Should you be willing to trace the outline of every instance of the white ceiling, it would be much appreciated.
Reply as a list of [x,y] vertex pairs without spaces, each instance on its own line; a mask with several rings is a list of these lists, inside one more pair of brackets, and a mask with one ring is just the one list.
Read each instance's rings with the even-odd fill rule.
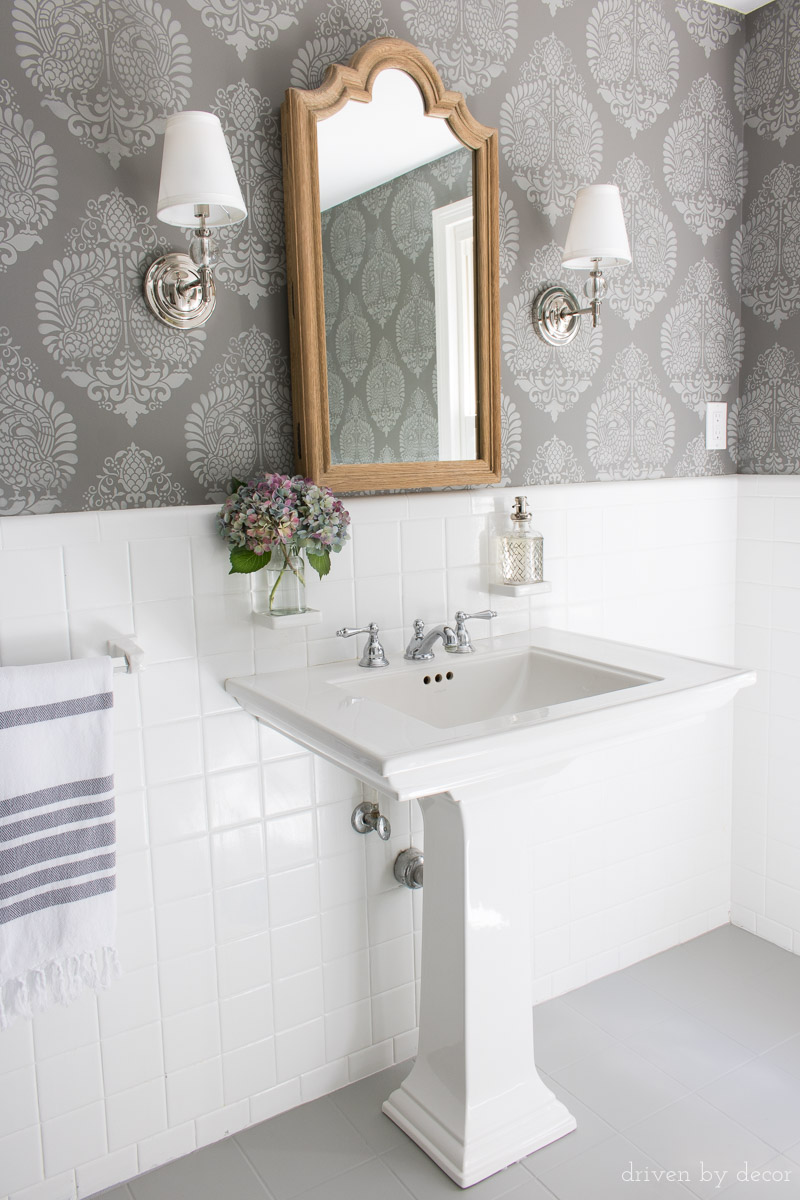
[[742,13],[750,13],[762,7],[771,2],[771,0],[711,0],[709,1],[723,7]]
[[401,70],[386,69],[377,76],[373,86],[372,104],[351,100],[332,117],[318,123],[317,128],[321,212],[411,170],[451,153],[461,146],[444,119],[426,117],[422,96],[414,80]]

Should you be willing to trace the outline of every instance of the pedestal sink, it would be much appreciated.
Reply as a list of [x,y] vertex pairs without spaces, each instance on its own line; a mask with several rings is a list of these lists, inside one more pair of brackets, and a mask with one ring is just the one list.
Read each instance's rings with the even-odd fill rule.
[[398,800],[419,799],[424,818],[425,888],[419,1052],[410,1075],[385,1101],[383,1109],[459,1186],[468,1187],[573,1130],[576,1121],[539,1078],[534,1061],[530,963],[530,848],[535,837],[530,802],[538,780],[557,771],[582,751],[697,720],[755,679],[754,673],[561,631],[538,630],[479,641],[473,656],[439,654],[430,663],[399,662],[378,672],[337,664],[228,680],[227,689],[252,715]]

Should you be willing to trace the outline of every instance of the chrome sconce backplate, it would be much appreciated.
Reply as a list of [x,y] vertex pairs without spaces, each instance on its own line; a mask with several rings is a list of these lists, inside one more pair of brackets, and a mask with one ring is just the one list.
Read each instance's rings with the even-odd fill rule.
[[578,300],[572,292],[560,285],[552,285],[542,289],[534,299],[532,309],[532,318],[535,330],[542,340],[553,346],[562,346],[571,342],[578,333],[581,309]]
[[185,330],[194,328],[203,324],[209,319],[214,310],[216,299],[213,279],[209,278],[204,299],[198,267],[187,253],[171,252],[157,259],[149,267],[144,278],[144,296],[149,309],[162,321],[174,328]]

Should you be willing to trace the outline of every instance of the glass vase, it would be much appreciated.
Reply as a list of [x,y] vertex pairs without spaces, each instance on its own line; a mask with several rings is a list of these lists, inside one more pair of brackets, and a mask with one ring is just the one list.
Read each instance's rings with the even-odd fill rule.
[[307,564],[302,550],[296,553],[281,546],[272,551],[270,562],[252,576],[253,585],[252,592],[253,611],[279,617],[306,612],[305,575]]

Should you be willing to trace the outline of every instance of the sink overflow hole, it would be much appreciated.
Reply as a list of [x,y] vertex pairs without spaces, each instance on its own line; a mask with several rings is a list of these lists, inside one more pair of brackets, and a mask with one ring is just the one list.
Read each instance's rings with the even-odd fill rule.
[[430,685],[431,682],[440,683],[444,680],[451,681],[454,677],[453,671],[448,671],[444,677],[441,673],[437,673],[434,677],[426,674],[423,678],[423,685]]

